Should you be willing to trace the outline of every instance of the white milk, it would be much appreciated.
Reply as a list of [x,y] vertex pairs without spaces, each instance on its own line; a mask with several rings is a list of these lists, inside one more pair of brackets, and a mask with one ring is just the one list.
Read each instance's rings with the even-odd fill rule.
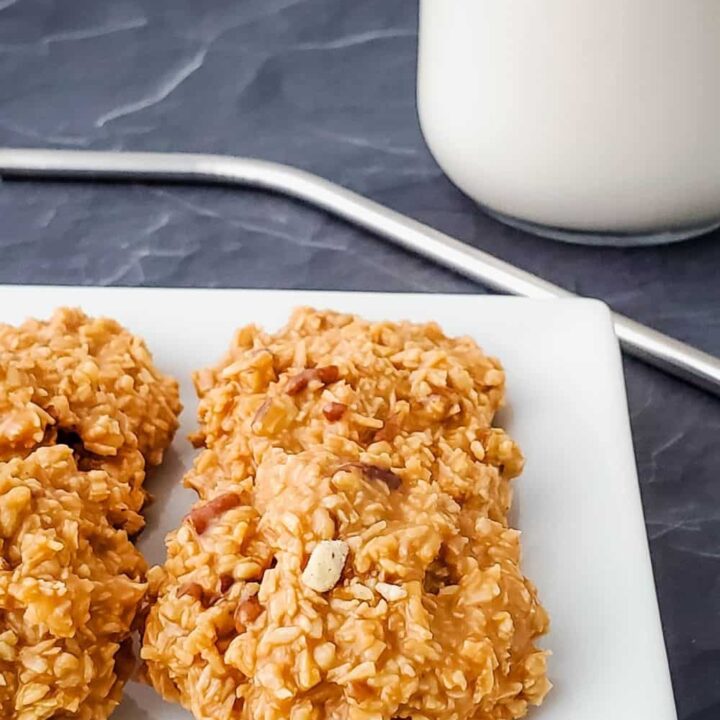
[[572,230],[647,234],[669,230],[684,231],[720,221],[720,0],[421,0],[418,94],[420,118],[425,138],[440,165],[460,188],[491,210],[525,221]]

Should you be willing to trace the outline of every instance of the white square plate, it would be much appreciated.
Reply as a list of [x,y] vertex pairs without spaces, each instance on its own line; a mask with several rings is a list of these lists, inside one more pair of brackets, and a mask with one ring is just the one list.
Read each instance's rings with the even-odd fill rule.
[[[193,458],[193,451],[185,436],[195,428],[195,400],[189,373],[215,362],[224,351],[236,327],[251,322],[276,330],[294,307],[303,304],[354,312],[372,319],[437,320],[449,335],[471,334],[487,352],[500,357],[507,371],[509,404],[500,421],[518,441],[526,454],[527,470],[516,483],[515,524],[523,531],[524,571],[536,584],[552,619],[552,629],[544,644],[553,651],[550,668],[555,688],[543,706],[529,715],[538,720],[675,720],[676,716],[652,575],[633,453],[619,351],[606,306],[586,300],[541,301],[501,297],[176,289],[0,287],[0,322],[18,323],[28,316],[45,317],[58,305],[80,305],[88,314],[112,316],[146,339],[160,367],[180,379],[185,407],[181,427],[167,461],[148,483],[157,500],[147,510],[148,526],[139,544],[151,563],[164,560],[163,536],[180,522],[194,495],[178,485]],[[160,700],[150,689],[132,683],[114,720],[182,720],[189,714]]]

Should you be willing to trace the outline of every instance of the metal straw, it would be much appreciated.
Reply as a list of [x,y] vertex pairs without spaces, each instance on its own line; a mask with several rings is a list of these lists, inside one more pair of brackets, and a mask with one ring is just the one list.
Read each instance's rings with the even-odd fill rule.
[[[7,177],[98,179],[121,181],[160,181],[248,186],[271,191],[298,199],[372,232],[399,246],[430,259],[494,290],[534,298],[561,298],[576,297],[572,293],[434,229],[320,177],[286,165],[247,158],[202,154],[114,152],[0,148],[0,175]],[[629,354],[719,396],[720,392],[720,359],[645,326],[617,313],[613,313],[614,327],[623,349]]]

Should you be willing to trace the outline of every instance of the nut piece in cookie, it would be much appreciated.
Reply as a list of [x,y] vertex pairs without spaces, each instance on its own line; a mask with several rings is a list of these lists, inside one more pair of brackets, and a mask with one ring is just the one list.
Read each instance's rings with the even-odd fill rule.
[[315,546],[301,577],[302,582],[308,587],[320,593],[328,592],[339,582],[349,551],[348,544],[341,540],[323,540]]

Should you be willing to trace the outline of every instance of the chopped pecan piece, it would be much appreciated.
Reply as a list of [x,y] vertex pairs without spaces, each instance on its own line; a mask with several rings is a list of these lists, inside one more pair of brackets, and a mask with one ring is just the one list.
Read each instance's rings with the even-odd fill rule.
[[368,478],[372,480],[378,480],[383,482],[392,490],[396,490],[401,486],[402,482],[401,478],[392,471],[388,469],[370,464],[362,464],[363,471]]
[[399,418],[397,414],[391,413],[386,419],[382,428],[376,431],[373,437],[374,442],[386,441],[391,442],[398,433],[399,431]]
[[330,384],[338,381],[340,377],[339,367],[333,365],[329,365],[327,366],[315,368],[316,378],[317,379],[324,384]]
[[187,582],[180,586],[177,592],[178,599],[188,595],[197,601],[203,602],[204,593],[204,589],[199,583],[193,582]]
[[398,489],[402,483],[401,478],[392,471],[369,463],[351,462],[338,467],[337,471],[347,470],[354,468],[361,470],[368,479],[381,481],[387,485],[389,489],[394,490]]
[[335,422],[341,419],[347,409],[347,404],[336,402],[329,402],[321,409],[326,419],[331,422]]
[[234,578],[230,575],[224,575],[220,577],[220,592],[225,593],[231,588],[234,583]]
[[203,433],[198,431],[189,435],[188,438],[191,443],[193,447],[197,449],[205,447],[206,438]]
[[306,388],[312,380],[317,380],[326,385],[336,382],[340,376],[338,367],[334,365],[328,365],[328,366],[306,369],[295,375],[288,381],[285,390],[288,395],[296,395]]
[[238,605],[234,613],[234,617],[235,627],[238,633],[243,633],[249,624],[259,617],[262,612],[262,608],[256,596],[253,596],[241,601]]
[[201,506],[195,508],[189,513],[188,517],[199,535],[203,534],[207,529],[211,521],[225,512],[241,504],[241,500],[240,496],[234,493],[226,493],[213,499]]
[[223,598],[221,594],[211,592],[203,588],[199,583],[193,582],[187,582],[180,586],[177,592],[177,597],[191,596],[195,600],[200,602],[205,607],[210,607]]

